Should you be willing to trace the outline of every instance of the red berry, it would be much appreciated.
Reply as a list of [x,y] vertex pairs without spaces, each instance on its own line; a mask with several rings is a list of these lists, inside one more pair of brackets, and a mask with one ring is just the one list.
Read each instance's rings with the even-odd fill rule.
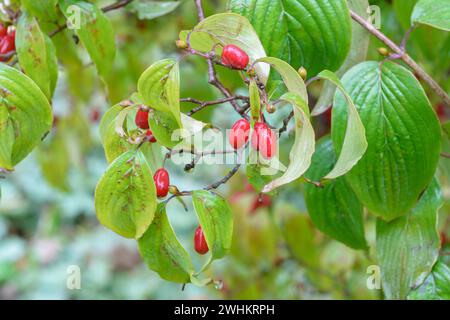
[[222,63],[228,66],[230,66],[236,69],[242,70],[245,69],[249,62],[249,57],[245,51],[244,51],[240,48],[234,45],[228,45],[223,48],[222,57]]
[[325,124],[327,128],[331,128],[332,116],[332,107],[330,107],[324,114]]
[[229,141],[231,145],[234,149],[239,149],[244,146],[247,142],[249,137],[250,130],[250,126],[249,122],[245,119],[239,119],[233,126],[229,134]]
[[91,111],[90,118],[91,122],[98,122],[98,121],[100,118],[100,111],[96,108]]
[[255,190],[253,186],[249,183],[247,181],[245,188],[246,191],[249,192],[255,192]]
[[153,178],[156,187],[157,197],[160,198],[167,196],[169,189],[170,181],[168,171],[163,168],[161,168],[156,171]]
[[251,208],[250,211],[250,213],[255,213],[259,208],[270,207],[272,204],[271,197],[266,194],[263,194],[259,195],[255,198]]
[[152,132],[149,128],[146,133],[146,137],[150,143],[154,143],[157,142],[157,141]]
[[[14,41],[10,36],[6,36],[0,39],[0,54],[7,54],[15,50],[15,46]],[[0,59],[0,61],[5,61],[8,59]]]
[[148,120],[149,112],[145,110],[139,109],[136,115],[135,122],[138,127],[144,130],[149,129],[149,125]]
[[251,142],[253,149],[259,151],[264,158],[269,159],[273,157],[276,152],[276,147],[277,139],[275,134],[266,124],[261,122],[257,122],[254,127],[254,130],[252,136]]
[[3,37],[7,35],[8,33],[8,28],[2,24],[0,24],[0,37]]
[[15,40],[16,33],[16,29],[14,28],[10,28],[7,32],[7,34],[10,38],[11,36],[11,39]]
[[440,121],[443,122],[445,121],[447,117],[445,108],[446,109],[444,104],[440,103],[435,108],[437,114]]
[[201,226],[198,226],[195,232],[194,239],[194,245],[195,251],[201,255],[202,255],[206,254],[209,250],[208,245],[207,243],[202,229]]

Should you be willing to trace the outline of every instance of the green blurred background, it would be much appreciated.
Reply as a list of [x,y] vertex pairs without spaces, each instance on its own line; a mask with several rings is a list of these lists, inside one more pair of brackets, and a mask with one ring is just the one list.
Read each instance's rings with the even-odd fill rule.
[[[80,46],[75,44],[69,32],[59,34],[60,78],[53,103],[56,119],[53,131],[43,144],[5,179],[1,179],[0,222],[0,299],[257,299],[378,299],[383,296],[381,290],[367,290],[367,267],[376,263],[373,252],[358,252],[328,238],[315,229],[306,213],[301,184],[292,184],[271,198],[271,206],[254,209],[257,194],[247,188],[245,174],[240,173],[218,191],[231,201],[235,215],[235,231],[232,253],[224,259],[216,262],[210,273],[214,278],[223,280],[223,285],[199,288],[189,284],[185,287],[164,281],[146,267],[139,257],[135,242],[121,237],[99,225],[94,212],[93,193],[97,182],[107,165],[100,142],[98,130],[99,120],[108,107],[127,98],[135,89],[140,74],[157,59],[180,56],[174,44],[180,30],[187,29],[196,24],[197,16],[192,0],[184,0],[174,12],[157,18],[140,20],[133,12],[109,12],[115,28],[118,53],[113,71],[105,82],[101,81]],[[415,32],[407,49],[448,90],[450,85],[448,77],[449,51],[449,38],[445,33],[425,28],[424,31]],[[205,61],[191,56],[181,63],[182,96],[206,100],[219,97],[218,92],[207,84],[207,71]],[[192,208],[186,213],[178,202],[172,200],[168,209],[170,219],[180,240],[200,266],[202,258],[194,254],[192,239],[197,222]],[[206,166],[200,166],[192,173],[185,173],[182,167],[169,166],[173,184],[187,190],[201,187],[215,181],[230,168],[224,165],[214,170]],[[408,25],[405,11],[397,9],[390,1],[370,1],[381,7],[383,31],[399,43]],[[440,167],[446,203],[442,210],[440,228],[443,238],[450,237],[448,223],[450,190],[449,185],[450,161],[444,160]],[[229,107],[220,106],[200,112],[197,118],[226,128],[237,118],[228,114]],[[81,290],[69,290],[66,285],[68,266],[79,265],[81,272]],[[241,81],[231,72],[219,70],[220,77],[228,87],[241,91]],[[207,15],[225,11],[226,0],[204,1]],[[316,119],[316,127],[321,136],[329,131],[329,120],[324,116]],[[382,45],[372,39],[368,59],[381,60],[376,49]],[[367,217],[368,241],[374,245],[374,219]],[[318,83],[311,91],[311,100],[317,99],[321,87]],[[112,1],[94,1],[101,5]],[[291,143],[285,143],[284,154]],[[448,117],[442,110],[441,119]],[[284,114],[277,113],[276,117],[283,118]],[[442,251],[450,250],[447,244]],[[185,111],[193,105],[185,105]],[[433,102],[438,109],[438,101]]]

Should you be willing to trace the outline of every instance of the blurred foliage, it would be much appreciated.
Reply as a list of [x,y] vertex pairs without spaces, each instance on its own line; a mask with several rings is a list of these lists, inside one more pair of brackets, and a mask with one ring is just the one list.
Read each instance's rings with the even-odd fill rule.
[[[272,198],[270,207],[254,208],[259,195],[248,187],[244,172],[232,179],[229,185],[222,187],[220,193],[229,199],[235,215],[235,224],[232,253],[213,268],[214,277],[222,280],[224,284],[199,288],[189,284],[183,291],[181,285],[167,282],[148,270],[139,257],[135,242],[124,239],[99,225],[95,216],[93,197],[95,185],[107,165],[99,139],[98,120],[109,107],[127,98],[135,90],[138,77],[150,64],[159,59],[179,56],[174,43],[180,30],[191,28],[197,22],[197,14],[192,1],[182,1],[172,13],[152,19],[140,19],[130,11],[107,13],[113,23],[118,47],[113,71],[102,81],[96,75],[95,67],[87,63],[87,59],[68,31],[62,32],[54,38],[60,62],[60,75],[53,102],[55,117],[54,129],[40,147],[5,179],[1,179],[0,222],[0,299],[194,299],[199,298],[254,299],[378,299],[382,297],[382,290],[369,290],[366,285],[368,266],[374,264],[374,252],[355,251],[323,235],[312,225],[304,203],[302,186],[294,182]],[[426,28],[412,34],[407,50],[449,91],[450,40],[447,33]],[[181,96],[206,100],[218,97],[218,92],[207,84],[207,67],[200,57],[184,58],[181,68],[182,87]],[[369,1],[380,6],[382,15],[382,31],[399,43],[408,26],[406,13],[398,7],[401,0],[385,1]],[[443,263],[450,263],[450,225],[448,215],[450,208],[450,160],[442,159],[440,168],[446,205],[441,209],[439,227],[443,244]],[[170,220],[184,246],[193,252],[192,239],[197,222],[192,209],[187,214],[179,203],[172,202],[168,211]],[[202,186],[216,179],[217,171],[227,172],[225,165],[215,170],[199,165],[193,173],[187,174],[179,167],[171,167],[172,183],[188,190]],[[238,118],[229,114],[229,106],[206,108],[195,116],[204,122],[214,117],[217,125],[228,127]],[[66,288],[67,268],[77,264],[81,270],[81,290],[70,290]],[[220,77],[228,87],[238,90],[241,82],[234,73],[218,68]],[[207,15],[226,10],[226,0],[204,1]],[[318,136],[329,132],[329,119],[326,114],[315,119]],[[375,219],[367,217],[365,221],[369,245],[373,248]],[[372,38],[368,58],[378,60],[384,59],[376,51],[382,44]],[[320,82],[311,88],[312,100],[317,99],[321,86]],[[445,148],[450,154],[449,137],[443,136]],[[274,117],[282,119],[284,110],[280,110]],[[102,6],[112,1],[93,1]],[[199,267],[203,261],[200,256],[195,262]],[[287,145],[280,153],[288,154],[289,150]],[[184,104],[181,109],[188,110],[192,105]],[[437,103],[436,97],[430,94],[433,103]]]

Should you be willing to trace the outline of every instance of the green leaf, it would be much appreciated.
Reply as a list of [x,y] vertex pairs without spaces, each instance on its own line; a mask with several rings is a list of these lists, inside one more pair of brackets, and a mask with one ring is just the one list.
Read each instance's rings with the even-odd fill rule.
[[[108,74],[114,62],[116,51],[114,32],[111,22],[103,12],[96,6],[90,3],[84,1],[68,0],[60,0],[61,8],[68,21],[69,25],[73,20],[80,20],[75,22],[79,22],[79,25],[71,25],[88,52],[92,60],[96,66],[99,74],[103,76]],[[79,19],[76,19],[78,11],[80,14]]]
[[[340,78],[352,67],[366,60],[370,39],[370,33],[355,21],[352,21],[352,37],[350,50],[345,61],[336,73],[337,77]],[[325,83],[320,96],[312,112],[311,111],[312,116],[316,116],[322,114],[330,108],[336,91],[336,86],[332,83],[328,82]],[[368,0],[347,0],[349,8],[362,17],[367,18],[367,8],[369,8]]]
[[276,57],[286,61],[297,69],[302,66],[306,68],[310,76],[314,76],[324,69],[336,70],[341,66],[349,52],[352,32],[349,11],[345,0],[245,0],[229,0],[229,7],[233,12],[238,13],[248,18],[259,36],[268,55]]
[[[420,195],[432,180],[439,159],[441,135],[438,120],[420,84],[411,72],[392,62],[366,62],[356,66],[346,73],[342,80],[343,85],[357,107],[360,117],[365,128],[368,148],[363,157],[346,176],[351,186],[364,206],[371,212],[388,221],[405,214],[412,209]],[[332,135],[334,145],[338,154],[344,140],[348,119],[347,103],[342,95],[336,95],[333,108]]]
[[138,83],[138,91],[145,105],[150,107],[159,111],[170,112],[177,121],[181,128],[180,103],[179,104],[180,87],[179,65],[174,59],[164,59],[153,64],[140,76]]
[[190,275],[193,271],[192,263],[188,254],[178,240],[167,216],[164,204],[159,204],[155,214],[154,220],[148,229],[138,241],[139,252],[145,262],[150,269],[158,273],[161,278],[170,281],[181,283],[186,283],[190,281]]
[[438,260],[434,266],[432,272],[430,273],[425,281],[419,288],[412,290],[408,296],[408,300],[450,300],[450,268],[443,262],[445,261]]
[[316,231],[314,228],[308,215],[301,213],[294,213],[286,214],[285,211],[289,211],[284,208],[283,212],[282,210],[284,216],[281,225],[282,234],[293,257],[309,268],[315,268],[319,267],[320,261],[320,249],[316,240]]
[[44,177],[51,186],[65,192],[69,191],[68,177],[70,166],[70,156],[67,144],[67,137],[60,131],[62,126],[58,126],[58,131],[54,134],[52,138],[40,145],[37,149],[37,159]]
[[449,140],[450,138],[450,121],[448,121],[442,124],[442,129],[445,134]]
[[[367,245],[364,234],[363,213],[363,207],[345,179],[341,177],[326,184],[323,188],[319,188],[311,184],[305,185],[305,199],[308,211],[315,226],[322,232],[354,249],[366,249]],[[328,136],[321,139],[312,158],[312,164],[308,171],[305,175],[312,181],[319,181],[329,172],[336,162],[336,157],[332,143],[331,138]]]
[[264,186],[271,182],[271,176],[261,174],[261,168],[259,165],[253,164],[248,164],[246,167],[246,173],[248,181],[252,186],[255,190],[257,193],[262,192]]
[[[2,125],[0,136],[7,137],[7,140],[2,140],[0,163],[0,167],[9,170],[13,170],[13,167],[22,160],[40,143],[42,138],[48,133],[52,126],[52,116],[51,107],[46,97],[35,83],[25,75],[17,70],[4,64],[0,64],[0,109],[2,109],[0,121]],[[4,112],[6,108],[8,115]]]
[[20,65],[24,71],[42,90],[50,101],[56,86],[58,72],[56,50],[53,44],[47,35],[42,32],[36,19],[28,14],[27,12],[23,12],[19,19],[16,36],[16,49]]
[[387,299],[405,299],[410,290],[421,285],[430,272],[438,257],[440,244],[440,240],[437,228],[437,212],[443,203],[441,190],[438,182],[435,179],[422,197],[414,209],[405,216],[399,218],[391,222],[385,222],[380,219],[377,220],[376,239],[377,255],[381,270],[382,282],[385,295]]
[[56,7],[59,0],[21,0],[21,2],[26,9],[28,11],[39,19],[44,22],[53,22],[57,21],[58,17]]
[[310,122],[309,108],[307,104],[308,98],[305,83],[296,70],[292,68],[289,64],[277,58],[269,57],[257,59],[257,63],[266,63],[273,67],[281,76],[289,92],[283,95],[280,99],[292,104],[294,113],[295,127],[295,140],[289,156],[290,164],[282,176],[269,183],[263,188],[263,192],[269,192],[280,186],[291,182],[301,177],[308,168],[310,164],[315,145],[315,136],[313,128]]
[[450,0],[419,0],[414,8],[411,18],[412,24],[421,24],[428,25],[435,28],[447,31],[450,31]]
[[151,109],[149,113],[149,122],[151,130],[158,142],[164,146],[171,148],[175,146],[180,142],[182,137],[178,133],[182,134],[179,132],[180,126],[176,118],[172,114],[161,111]]
[[323,179],[334,179],[347,173],[362,157],[366,151],[368,146],[368,143],[366,139],[364,126],[361,120],[356,107],[352,99],[346,91],[341,82],[334,73],[327,70],[320,73],[317,77],[322,79],[326,79],[335,85],[340,91],[336,96],[340,97],[344,95],[347,106],[348,117],[344,139],[343,143],[339,147],[340,150],[338,159],[332,171],[327,174]]
[[10,117],[8,109],[6,105],[0,105],[0,141],[3,141],[0,145],[0,163],[3,168],[7,170],[13,170],[13,165],[11,161],[11,156],[13,149],[15,137],[14,126],[13,121]]
[[254,123],[258,121],[260,117],[261,108],[261,104],[259,91],[258,86],[255,80],[252,79],[250,82],[249,89],[249,93],[251,112],[252,117],[251,118],[253,127]]
[[168,75],[168,79],[166,85],[165,91],[165,95],[170,111],[179,124],[181,129],[182,125],[180,110],[180,79],[179,64],[177,61],[171,69]]
[[115,105],[109,109],[104,115],[100,123],[100,135],[105,153],[106,158],[109,164],[113,161],[119,156],[133,147],[129,144],[124,137],[121,137],[116,131],[117,119],[121,111],[125,109],[120,105]]
[[[441,70],[446,69],[450,62],[448,58],[448,52],[450,38],[449,34],[438,29],[427,26],[417,28],[412,32],[408,40],[408,50],[420,59],[432,62],[433,69],[432,73]],[[411,26],[411,17],[418,0],[394,0],[392,4],[394,10],[404,32],[406,32]]]
[[295,128],[295,140],[289,156],[290,161],[289,165],[284,173],[281,177],[277,178],[268,184],[263,188],[263,192],[267,193],[275,189],[280,186],[287,184],[299,178],[304,174],[311,164],[311,160],[315,147],[315,134],[309,118],[309,111],[308,106],[304,99],[299,95],[292,92],[288,92],[281,97],[280,99],[292,104],[294,112]]
[[210,259],[201,270],[203,271],[208,267],[212,261],[223,257],[230,251],[233,231],[233,215],[229,204],[221,197],[211,191],[203,190],[193,191],[192,199],[198,219],[203,231],[207,243],[211,253]]
[[137,14],[139,19],[148,19],[148,20],[157,18],[165,15],[170,13],[176,9],[181,3],[181,1],[160,1],[140,0],[136,0],[132,2],[127,6],[128,10]]
[[[208,17],[202,21],[193,29],[190,41],[191,45],[194,49],[206,52],[210,51],[215,44],[229,45],[230,44],[236,45],[246,52],[250,58],[250,64],[258,59],[266,56],[264,48],[257,34],[247,18],[237,14],[231,13],[222,13],[214,15]],[[270,70],[269,66],[263,65],[258,65],[255,70],[261,82],[266,83]],[[182,31],[179,39],[186,40],[189,31]]]
[[284,83],[289,91],[293,92],[299,95],[307,102],[308,98],[306,86],[303,80],[297,71],[291,66],[286,62],[277,58],[271,57],[267,57],[263,58],[257,59],[257,63],[267,63],[272,67],[279,73],[282,78]]
[[96,188],[95,197],[95,206],[98,219],[103,225],[122,236],[128,238],[140,238],[148,228],[154,217],[156,206],[156,191],[151,171],[141,151],[128,151],[119,157],[110,165],[105,173],[101,178]]

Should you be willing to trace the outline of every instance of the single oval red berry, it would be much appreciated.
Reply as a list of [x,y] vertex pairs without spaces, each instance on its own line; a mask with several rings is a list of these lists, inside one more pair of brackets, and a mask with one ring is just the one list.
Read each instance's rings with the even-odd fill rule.
[[157,197],[160,198],[167,196],[169,189],[170,181],[168,171],[163,168],[161,168],[156,171],[153,178],[156,188]]
[[135,122],[138,127],[144,130],[149,129],[149,125],[148,120],[149,112],[145,110],[139,109],[136,115]]
[[8,33],[8,28],[2,24],[0,24],[0,37],[3,37],[7,35]]
[[242,70],[245,69],[249,62],[249,57],[245,51],[244,51],[240,48],[234,45],[228,45],[223,48],[222,57],[222,63],[228,66],[230,66],[236,69]]
[[256,197],[254,200],[250,209],[250,213],[252,214],[256,212],[258,209],[262,208],[269,207],[272,205],[272,201],[270,196],[266,194],[262,194],[257,196]]
[[249,137],[250,131],[250,123],[245,119],[240,119],[233,125],[229,134],[229,141],[231,145],[234,149],[239,149],[244,146],[247,142]]
[[91,122],[98,122],[98,121],[100,118],[100,112],[99,110],[95,108],[96,109],[91,110],[90,117]]
[[201,255],[202,255],[206,254],[209,250],[203,231],[201,227],[202,226],[198,226],[195,232],[194,239],[194,245],[195,251]]
[[[7,36],[4,37],[0,39],[0,54],[2,54],[4,55],[9,53],[15,50],[15,46],[14,41],[11,37]],[[0,61],[5,61],[8,59],[2,58]]]
[[157,142],[157,141],[152,132],[149,128],[146,133],[146,137],[150,143],[154,143]]
[[260,153],[264,158],[269,159],[275,155],[277,146],[277,139],[275,134],[266,124],[261,122],[257,122],[254,127],[254,130],[252,135],[251,144],[254,149],[260,152]]

